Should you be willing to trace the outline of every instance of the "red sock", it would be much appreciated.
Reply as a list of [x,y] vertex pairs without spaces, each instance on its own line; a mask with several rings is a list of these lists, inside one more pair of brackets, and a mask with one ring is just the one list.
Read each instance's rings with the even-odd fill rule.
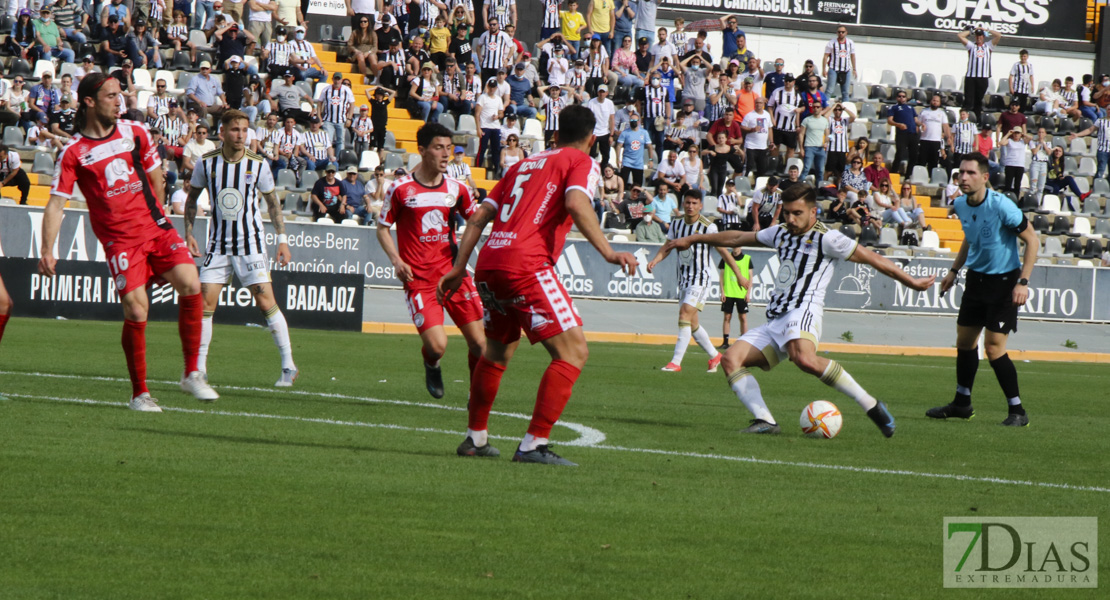
[[527,432],[535,437],[549,438],[551,430],[561,415],[572,393],[574,384],[582,371],[565,361],[555,359],[545,371],[540,383],[532,419]]
[[438,357],[432,357],[426,347],[422,346],[421,349],[421,353],[424,361],[426,365],[436,365],[442,356]]
[[[468,360],[469,372],[472,378],[473,378],[476,367],[480,359],[480,355],[468,352]],[[2,329],[0,329],[0,333],[2,333]]]
[[192,295],[179,297],[179,334],[181,339],[186,375],[198,369],[198,358],[202,328],[203,306],[202,297],[200,293]]
[[473,431],[482,431],[488,429],[488,418],[497,394],[501,380],[506,367],[489,361],[484,356],[479,358],[472,373],[469,406],[469,413],[468,428]]
[[4,314],[0,316],[0,340],[2,340],[5,327],[9,319],[10,314]]
[[146,322],[138,322],[125,319],[121,340],[124,351],[133,390],[133,397],[149,391],[146,384],[146,347],[145,336]]

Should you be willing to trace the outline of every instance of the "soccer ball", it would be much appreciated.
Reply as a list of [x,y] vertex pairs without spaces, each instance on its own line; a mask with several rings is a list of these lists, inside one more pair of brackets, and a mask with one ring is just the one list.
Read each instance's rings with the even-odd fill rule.
[[807,437],[832,439],[838,434],[842,426],[842,417],[840,411],[833,403],[823,400],[817,400],[807,405],[800,416],[800,426]]

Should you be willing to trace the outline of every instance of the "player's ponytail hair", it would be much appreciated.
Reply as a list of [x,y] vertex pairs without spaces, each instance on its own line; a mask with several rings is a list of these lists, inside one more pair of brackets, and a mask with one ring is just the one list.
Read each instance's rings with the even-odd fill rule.
[[78,106],[75,117],[75,127],[76,131],[80,131],[84,129],[86,124],[88,107],[83,100],[86,98],[95,98],[99,90],[110,77],[104,73],[98,72],[94,72],[86,75],[82,78],[78,86],[77,92],[78,96]]
[[808,184],[795,184],[786,190],[782,195],[781,200],[783,204],[799,200],[804,200],[807,204],[815,206],[817,201],[816,188]]

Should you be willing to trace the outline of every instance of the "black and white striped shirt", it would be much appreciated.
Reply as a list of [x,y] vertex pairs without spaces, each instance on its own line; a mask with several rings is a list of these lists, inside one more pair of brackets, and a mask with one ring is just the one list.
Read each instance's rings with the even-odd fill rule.
[[773,109],[774,119],[774,130],[795,131],[797,127],[797,114],[796,109],[800,106],[801,96],[796,90],[787,91],[783,86],[773,92],[768,102],[768,108]]
[[972,78],[987,78],[991,77],[991,57],[993,50],[993,43],[990,41],[986,41],[980,46],[972,42],[967,42],[966,47],[969,55],[967,71],[965,76]]
[[718,212],[720,213],[722,222],[726,227],[740,224],[741,221],[738,209],[741,203],[741,195],[737,192],[721,194],[718,198]]
[[463,101],[475,101],[482,93],[482,85],[481,78],[476,75],[468,81],[465,74],[460,76],[460,95]]
[[1033,70],[1031,64],[1023,64],[1020,62],[1014,64],[1010,73],[1013,83],[1015,94],[1031,94],[1033,90],[1032,74]]
[[342,86],[337,90],[332,86],[327,86],[319,95],[318,102],[322,104],[322,120],[325,122],[340,123],[345,123],[347,117],[348,111],[354,102],[353,92],[349,88]]
[[383,59],[383,62],[391,62],[397,65],[396,70],[399,74],[404,71],[404,66],[408,60],[405,52],[402,48],[395,51],[387,51]]
[[279,152],[293,155],[296,148],[304,143],[303,134],[294,129],[291,133],[287,133],[283,128],[274,132],[271,137],[274,146]]
[[548,96],[544,98],[543,108],[545,117],[545,131],[557,131],[559,127],[559,115],[566,106],[567,102],[566,98],[560,94],[559,98]]
[[442,91],[447,95],[459,93],[460,87],[460,83],[462,79],[462,73],[456,71],[452,76],[445,73],[442,76]]
[[[373,132],[374,128],[372,119],[369,117],[357,117],[353,119],[351,128],[353,133],[359,141],[368,141],[370,137],[370,132]],[[367,133],[365,135],[361,135],[357,132],[364,129]]]
[[766,217],[774,217],[776,211],[782,203],[781,198],[781,190],[777,189],[770,193],[764,188],[754,192],[752,202],[752,210],[758,210],[759,215]]
[[668,100],[668,93],[666,88],[662,86],[657,88],[650,85],[644,88],[645,99],[644,110],[646,118],[650,119],[654,119],[658,117],[669,117],[670,115],[666,114],[666,104]]
[[1064,101],[1065,108],[1072,108],[1077,104],[1078,100],[1078,94],[1076,90],[1061,90],[1060,94]]
[[854,42],[847,38],[842,44],[835,38],[828,42],[825,49],[825,53],[830,55],[829,69],[840,72],[847,72],[852,70],[851,56],[855,54]]
[[465,185],[472,174],[470,167],[464,162],[455,163],[453,160],[447,164],[447,175],[452,178],[457,180]]
[[[689,249],[678,252],[678,261],[679,287],[684,288],[696,285],[704,286],[711,284],[711,273],[715,272],[715,262],[710,260],[711,247],[707,244],[694,244]],[[707,234],[713,234],[718,232],[717,227],[705,217],[700,215],[693,223],[687,223],[685,217],[673,220],[667,234],[667,238],[673,240],[692,235]]]
[[544,4],[544,14],[541,27],[549,29],[557,29],[561,28],[559,10],[563,0],[542,0]]
[[969,121],[960,121],[953,127],[954,145],[953,152],[957,154],[967,154],[972,153],[975,145],[975,139],[979,132],[977,126],[973,123]]
[[515,54],[515,46],[509,36],[503,31],[499,31],[496,35],[486,30],[477,40],[474,45],[475,50],[480,50],[481,56],[480,69],[496,69],[506,66]]
[[511,9],[516,4],[516,0],[488,0],[489,11],[488,12],[490,22],[495,20],[499,22],[500,26],[503,28],[510,23],[512,18]]
[[766,310],[766,315],[769,320],[795,309],[804,308],[811,314],[806,317],[819,316],[823,310],[826,289],[832,278],[836,262],[848,259],[856,250],[856,242],[838,231],[830,230],[821,222],[816,222],[811,229],[799,235],[792,235],[784,226],[777,225],[756,232],[757,240],[762,244],[777,251],[780,265],[774,279],[775,287]]
[[261,205],[259,195],[273,192],[275,187],[271,169],[260,155],[247,150],[240,160],[234,162],[226,161],[222,149],[204,155],[198,162],[193,172],[190,184],[194,189],[207,189],[212,207],[212,221],[209,228],[208,254],[239,256],[265,253],[264,235],[262,215],[264,209]]
[[1110,152],[1110,119],[1104,118],[1099,118],[1094,124],[1095,129],[1096,127],[1098,144],[1097,152]]
[[266,45],[266,49],[269,53],[268,58],[268,63],[270,67],[279,66],[290,66],[290,57],[293,53],[295,48],[292,43],[284,42],[271,41]]
[[829,130],[827,151],[831,152],[847,152],[849,147],[850,120],[846,117],[841,119],[829,118]]
[[586,59],[588,65],[587,67],[588,77],[593,78],[600,78],[604,76],[603,66],[608,62],[609,56],[604,47],[600,47],[596,52],[591,49]]
[[307,151],[314,161],[324,161],[328,159],[327,149],[331,146],[332,141],[328,132],[321,128],[319,131],[309,131],[302,134],[302,139]]
[[156,95],[151,95],[146,108],[155,108],[156,112],[160,108],[164,108],[169,109],[169,103],[176,99],[168,94],[163,97]]

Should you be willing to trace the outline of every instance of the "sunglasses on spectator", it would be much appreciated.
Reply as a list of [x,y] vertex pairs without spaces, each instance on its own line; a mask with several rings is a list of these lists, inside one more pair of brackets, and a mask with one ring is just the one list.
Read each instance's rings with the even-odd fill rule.
[[24,82],[24,80],[14,80],[13,83],[16,84],[23,84]]
[[853,160],[851,164],[862,164],[862,161],[857,160]]
[[777,62],[776,61],[775,66],[784,66],[784,63],[782,62]]

